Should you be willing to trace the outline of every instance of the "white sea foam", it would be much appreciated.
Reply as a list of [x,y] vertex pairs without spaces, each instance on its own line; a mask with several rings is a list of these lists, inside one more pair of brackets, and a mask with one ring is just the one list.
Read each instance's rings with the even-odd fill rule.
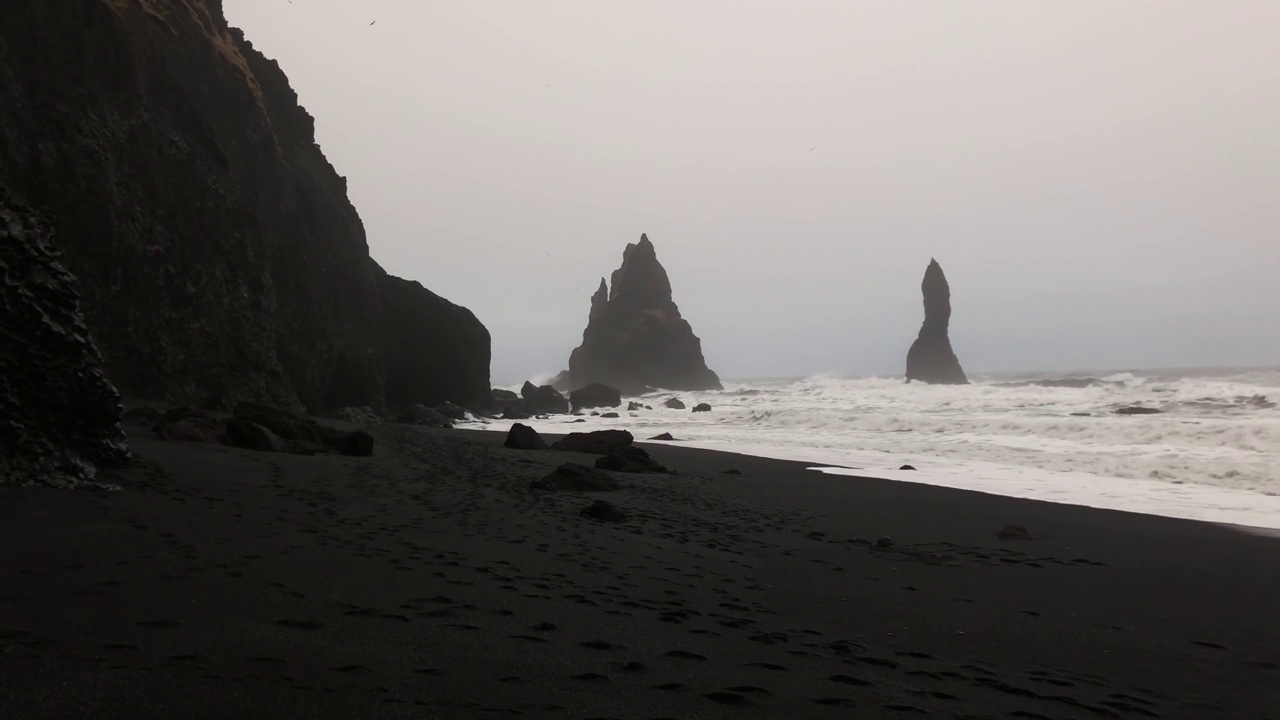
[[[846,379],[830,377],[731,383],[721,392],[675,393],[687,403],[709,402],[712,413],[667,410],[660,403],[674,393],[660,393],[640,399],[655,409],[567,427],[564,417],[532,422],[540,431],[553,432],[604,427],[628,427],[640,438],[668,431],[689,445],[856,469],[843,472],[972,489],[999,494],[1198,519],[1280,528],[1280,408],[1280,369],[1242,372],[1133,372],[1091,376],[982,376],[969,386],[929,386],[893,378]],[[1113,411],[1133,405],[1163,410],[1155,415],[1117,415]],[[916,472],[896,470],[904,462],[919,468]]]

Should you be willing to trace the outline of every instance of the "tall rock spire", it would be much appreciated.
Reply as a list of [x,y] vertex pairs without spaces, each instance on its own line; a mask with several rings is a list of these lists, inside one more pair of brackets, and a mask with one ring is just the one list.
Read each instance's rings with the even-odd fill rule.
[[567,384],[571,390],[595,382],[610,385],[628,394],[636,394],[651,388],[682,390],[721,389],[721,384],[717,375],[705,365],[700,342],[672,299],[672,290],[666,271],[659,262],[653,245],[645,234],[638,242],[626,245],[621,266],[612,274],[610,284],[603,281],[593,296],[589,322],[580,345],[570,356]]
[[915,380],[937,384],[968,384],[967,379],[953,350],[948,335],[948,330],[951,313],[949,285],[941,267],[934,258],[930,260],[922,284],[925,318],[918,336],[908,351],[906,376],[908,381]]

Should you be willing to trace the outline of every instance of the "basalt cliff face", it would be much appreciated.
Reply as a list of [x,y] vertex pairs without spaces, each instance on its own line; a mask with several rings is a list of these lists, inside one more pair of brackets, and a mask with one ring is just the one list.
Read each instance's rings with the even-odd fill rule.
[[917,338],[908,351],[906,376],[908,381],[915,380],[936,384],[967,384],[968,381],[952,348],[948,333],[951,310],[949,285],[937,260],[931,259],[924,276],[922,284],[925,318]]
[[48,215],[67,266],[80,280],[87,323],[99,342],[108,375],[125,394],[224,409],[249,398],[319,411],[345,405],[394,410],[420,403],[488,403],[489,333],[472,313],[411,282],[390,276],[370,257],[361,220],[346,197],[346,185],[315,144],[313,119],[301,106],[279,65],[261,54],[223,18],[220,0],[6,0],[0,30],[0,181]]
[[101,357],[81,314],[76,280],[62,265],[48,226],[37,214],[0,185],[0,484],[41,484],[74,488],[94,479],[98,469],[118,467],[130,458],[120,420],[120,396],[101,371]]
[[589,320],[581,345],[571,353],[567,375],[561,381],[572,390],[593,383],[607,384],[626,394],[636,394],[651,388],[682,390],[721,389],[720,379],[706,365],[698,339],[672,299],[672,291],[666,271],[658,261],[653,244],[642,234],[639,243],[627,244],[621,267],[612,274],[610,286],[603,279],[592,299]]

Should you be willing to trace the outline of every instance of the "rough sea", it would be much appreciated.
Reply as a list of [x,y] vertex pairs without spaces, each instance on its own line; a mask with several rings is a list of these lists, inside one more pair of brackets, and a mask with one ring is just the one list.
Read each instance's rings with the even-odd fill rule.
[[[1058,502],[1266,528],[1280,528],[1280,369],[1234,370],[1131,371],[1110,373],[977,375],[968,386],[934,386],[904,382],[900,377],[771,379],[728,382],[724,391],[689,393],[662,392],[635,399],[654,408],[632,412],[620,407],[617,420],[588,416],[583,424],[564,416],[525,422],[548,434],[623,426],[641,439],[668,431],[683,445],[806,462],[826,473],[886,478]],[[702,401],[714,406],[709,414],[663,408],[664,399],[677,396],[690,408]],[[1130,407],[1157,408],[1159,414],[1121,415],[1114,411]],[[907,463],[917,470],[898,470]]]

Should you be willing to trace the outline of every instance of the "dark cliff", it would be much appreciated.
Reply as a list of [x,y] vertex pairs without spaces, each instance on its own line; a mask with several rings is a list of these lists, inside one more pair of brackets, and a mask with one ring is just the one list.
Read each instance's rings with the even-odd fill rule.
[[706,366],[700,342],[672,299],[672,291],[666,271],[658,261],[654,246],[644,234],[639,242],[627,245],[621,267],[612,274],[610,289],[603,280],[594,297],[582,344],[570,355],[567,383],[573,390],[597,381],[630,394],[642,392],[651,387],[680,390],[721,389],[721,384],[716,374]]
[[220,0],[6,0],[0,30],[0,180],[49,215],[67,266],[81,281],[86,318],[100,345],[108,375],[127,394],[228,409],[242,399],[266,400],[319,411],[348,404],[394,409],[416,404],[488,402],[489,334],[473,314],[408,281],[391,277],[370,258],[361,220],[346,197],[346,185],[315,144],[313,119],[301,106],[279,65],[261,54],[223,18]]
[[925,318],[918,336],[910,348],[907,357],[907,381],[914,380],[937,384],[968,384],[967,379],[952,348],[948,333],[951,313],[950,288],[942,269],[935,259],[931,259],[922,282]]

